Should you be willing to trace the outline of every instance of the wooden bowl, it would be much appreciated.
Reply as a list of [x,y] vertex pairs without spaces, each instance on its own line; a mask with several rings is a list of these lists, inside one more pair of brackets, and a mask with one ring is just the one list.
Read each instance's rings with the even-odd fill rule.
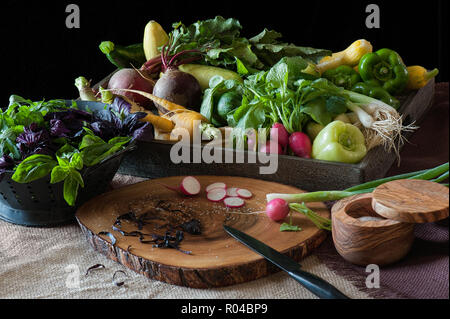
[[[332,235],[334,244],[338,252],[343,258],[352,263],[363,266],[374,264],[381,266],[387,265],[400,260],[410,251],[414,238],[414,224],[387,219],[376,213],[372,207],[372,194],[365,194],[357,195],[341,200],[335,204],[332,209]],[[358,218],[365,216],[380,218],[380,220],[363,221]]]

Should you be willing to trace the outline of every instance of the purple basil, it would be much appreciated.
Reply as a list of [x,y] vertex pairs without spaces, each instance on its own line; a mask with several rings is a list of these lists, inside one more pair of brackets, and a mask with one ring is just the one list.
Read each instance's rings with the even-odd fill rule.
[[50,126],[50,132],[52,136],[57,137],[77,137],[82,133],[83,127],[86,123],[90,123],[92,120],[92,114],[87,112],[76,109],[69,109],[64,111],[58,112],[52,112],[47,114],[44,119],[49,122]]
[[34,123],[29,126],[24,128],[24,132],[17,137],[16,142],[21,154],[22,154],[22,159],[34,154],[52,154],[51,142],[49,133],[44,129],[40,128]]
[[103,110],[95,113],[93,122],[89,126],[95,134],[106,140],[120,136],[130,136],[139,141],[149,141],[153,139],[153,133],[152,126],[148,123],[139,121],[147,115],[142,112],[130,113],[131,109],[131,105],[121,98],[116,97],[114,101],[110,106],[111,110]]

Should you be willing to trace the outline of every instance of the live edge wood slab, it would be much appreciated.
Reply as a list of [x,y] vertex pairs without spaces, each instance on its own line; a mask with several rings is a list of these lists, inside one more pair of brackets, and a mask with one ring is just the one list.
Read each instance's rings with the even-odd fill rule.
[[[91,246],[109,258],[149,278],[176,285],[197,288],[207,288],[227,286],[251,281],[279,271],[279,269],[223,232],[223,223],[245,232],[298,261],[308,255],[325,240],[327,233],[319,229],[303,215],[297,213],[293,214],[293,223],[301,227],[301,232],[280,232],[280,223],[270,221],[263,212],[266,204],[265,195],[269,192],[297,193],[302,191],[294,187],[277,183],[239,177],[211,176],[197,176],[203,187],[216,182],[224,182],[230,187],[237,187],[250,189],[254,196],[246,201],[246,205],[239,209],[228,209],[221,203],[213,203],[207,200],[205,192],[191,198],[183,197],[161,185],[177,186],[183,177],[170,177],[142,182],[103,194],[83,205],[76,214],[77,221]],[[195,218],[201,221],[202,235],[192,235],[185,233],[185,237],[180,246],[181,249],[193,252],[188,255],[174,249],[153,248],[151,244],[142,244],[137,237],[126,237],[111,229],[117,217],[131,210],[139,215],[155,208],[162,201],[170,204],[172,209],[183,211],[184,218]],[[322,216],[329,218],[330,212],[323,203],[310,203],[309,207]],[[142,232],[164,234],[165,229],[157,229],[158,224],[144,225]],[[113,246],[108,236],[98,234],[103,231],[111,232],[118,241]],[[178,216],[176,212],[171,215],[160,215],[167,221]],[[123,223],[124,231],[137,231],[137,227],[125,228],[127,223]]]

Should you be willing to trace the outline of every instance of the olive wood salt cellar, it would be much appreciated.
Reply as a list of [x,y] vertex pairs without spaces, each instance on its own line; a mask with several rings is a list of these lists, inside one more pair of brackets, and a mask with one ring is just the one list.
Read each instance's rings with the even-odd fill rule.
[[408,179],[389,182],[379,186],[372,193],[356,195],[337,202],[332,209],[332,235],[334,244],[339,254],[348,261],[355,264],[365,266],[369,264],[375,264],[382,266],[396,262],[405,257],[410,250],[414,239],[414,224],[419,223],[435,222],[447,218],[449,214],[449,189],[442,185],[429,181]]

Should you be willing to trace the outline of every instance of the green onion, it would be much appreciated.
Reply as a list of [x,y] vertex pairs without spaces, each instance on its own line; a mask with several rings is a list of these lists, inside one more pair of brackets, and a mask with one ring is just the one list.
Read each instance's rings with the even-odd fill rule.
[[411,173],[398,175],[369,182],[340,191],[321,191],[296,194],[267,194],[266,196],[267,202],[277,198],[283,199],[289,203],[314,202],[335,201],[358,194],[367,193],[371,192],[380,185],[390,181],[408,178],[411,179],[418,179],[436,181],[440,182],[448,178],[449,166],[449,162],[431,169],[423,171],[419,171]]
[[301,204],[295,203],[289,205],[290,209],[303,214],[307,217],[320,229],[331,231],[331,220],[323,217],[313,211],[307,207],[304,203]]
[[439,183],[448,179],[449,177],[449,171],[446,172],[437,178],[436,178],[430,181],[434,182]]

